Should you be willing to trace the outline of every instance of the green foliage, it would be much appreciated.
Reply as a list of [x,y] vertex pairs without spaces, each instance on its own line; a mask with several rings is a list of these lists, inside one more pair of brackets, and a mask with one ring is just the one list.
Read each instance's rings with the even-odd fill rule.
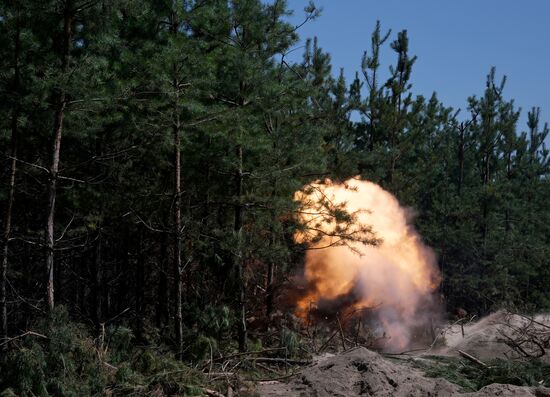
[[520,386],[539,386],[541,381],[547,385],[550,380],[550,364],[540,360],[520,361],[515,361],[500,359],[495,359],[488,362],[488,368],[481,368],[476,364],[453,358],[438,358],[432,357],[437,363],[421,365],[427,376],[434,377],[442,377],[460,386],[466,391],[477,391],[483,387],[494,383],[509,384]]
[[[293,243],[294,232],[308,230],[298,220],[294,193],[313,181],[329,177],[337,181],[358,175],[382,185],[415,211],[415,225],[428,244],[436,249],[443,279],[440,290],[451,310],[460,306],[475,314],[506,305],[535,310],[550,309],[550,207],[550,156],[545,144],[550,131],[537,107],[529,110],[526,129],[518,124],[520,112],[505,94],[504,83],[491,68],[481,95],[469,97],[461,114],[441,103],[437,96],[414,96],[412,82],[416,57],[410,53],[407,30],[393,36],[377,23],[359,70],[350,85],[342,71],[332,71],[331,58],[316,38],[306,40],[303,61],[291,62],[288,56],[299,43],[298,31],[288,21],[287,1],[234,0],[190,1],[123,0],[82,2],[29,0],[2,2],[0,9],[0,107],[1,187],[9,178],[10,145],[18,148],[11,239],[1,242],[8,252],[6,284],[10,335],[27,328],[44,296],[44,219],[56,104],[60,92],[66,92],[60,172],[57,184],[55,235],[56,301],[65,303],[72,316],[60,310],[31,329],[48,337],[26,336],[2,362],[2,389],[20,395],[94,395],[109,387],[118,394],[145,394],[160,388],[179,394],[194,374],[163,348],[174,343],[176,308],[183,304],[185,360],[202,360],[232,347],[236,329],[254,318],[249,325],[268,330],[278,296],[304,261],[304,246]],[[315,207],[332,218],[335,235],[354,235],[365,243],[375,243],[368,225],[357,225],[355,215],[322,200]],[[292,355],[299,355],[299,335],[283,327],[279,343]],[[72,15],[68,65],[64,69],[63,10]],[[176,151],[180,150],[182,192],[175,194]],[[380,53],[387,44],[396,58],[389,68],[381,64]],[[181,229],[175,230],[175,202],[181,203]],[[320,12],[310,3],[305,10],[305,20],[316,18]],[[0,188],[0,213],[6,213],[8,194]],[[177,278],[183,279],[183,299],[174,299]],[[250,347],[260,349],[265,341],[255,339]],[[85,327],[70,321],[72,317],[94,326]],[[159,351],[134,346],[160,345]],[[91,337],[104,327],[102,340]],[[173,269],[178,255],[182,260],[181,268]],[[175,136],[182,139],[177,150]]]
[[280,341],[280,347],[283,347],[290,357],[295,356],[299,354],[300,342],[299,335],[295,332],[285,327],[281,330]]
[[189,346],[189,350],[190,358],[194,361],[200,361],[218,355],[218,347],[217,340],[211,337],[206,336],[202,334],[193,333],[188,336]]
[[111,350],[110,355],[112,359],[115,363],[122,363],[131,359],[132,349],[135,339],[135,337],[132,330],[126,327],[120,326],[115,327],[109,327],[106,332],[107,338],[107,343]]
[[195,320],[200,331],[202,333],[208,336],[220,338],[234,326],[235,320],[234,315],[228,306],[224,305],[220,306],[212,306],[208,305],[207,307],[201,310],[196,310]]
[[98,347],[98,340],[91,337],[82,325],[70,321],[66,310],[61,305],[46,319],[40,320],[33,328],[35,333],[26,337],[0,361],[0,390],[5,396],[15,395],[23,397],[30,396],[100,396],[109,391],[119,395],[146,396],[156,390],[168,395],[179,393],[184,395],[200,382],[201,374],[173,358],[169,352],[151,348],[135,348],[133,341],[134,337],[129,329],[121,327],[109,331],[106,346]]
[[69,396],[95,395],[101,392],[108,378],[92,339],[81,325],[70,322],[67,311],[60,307],[55,310],[48,318],[40,321],[36,326],[36,332],[47,337],[30,336],[25,338],[24,343],[16,350],[12,350],[2,362],[2,367],[0,371],[3,375],[1,389],[12,388],[18,395],[25,396],[39,395],[44,396],[54,395]]

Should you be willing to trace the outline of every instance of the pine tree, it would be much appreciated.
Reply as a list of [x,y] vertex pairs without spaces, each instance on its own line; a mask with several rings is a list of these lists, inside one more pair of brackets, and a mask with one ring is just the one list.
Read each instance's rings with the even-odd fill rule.
[[[17,166],[17,158],[19,127],[21,111],[21,98],[22,94],[21,81],[21,32],[23,23],[21,6],[17,4],[9,4],[14,8],[5,10],[8,25],[2,26],[1,36],[4,42],[11,42],[13,46],[10,46],[11,54],[5,54],[8,59],[13,59],[12,64],[13,74],[11,81],[7,82],[8,90],[8,97],[6,102],[9,106],[8,111],[11,111],[10,120],[10,128],[11,132],[8,159],[9,168],[8,179],[8,189],[7,204],[5,212],[3,235],[2,262],[0,269],[0,340],[2,344],[2,351],[7,351],[7,345],[3,341],[7,340],[8,334],[7,280],[10,257],[9,243],[11,238],[12,228],[12,217],[15,198],[15,189]],[[9,31],[13,28],[13,32]]]

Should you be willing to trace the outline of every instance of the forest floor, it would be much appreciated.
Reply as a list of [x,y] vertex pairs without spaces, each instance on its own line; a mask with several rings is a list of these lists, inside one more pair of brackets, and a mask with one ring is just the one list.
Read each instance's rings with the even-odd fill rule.
[[324,396],[393,396],[397,397],[414,396],[486,396],[518,397],[525,396],[550,397],[550,389],[543,386],[533,387],[518,386],[506,384],[491,384],[475,392],[463,393],[464,389],[459,386],[443,378],[434,378],[426,376],[422,371],[410,363],[405,362],[401,363],[394,360],[385,358],[379,354],[362,347],[358,347],[341,354],[317,357],[316,362],[312,365],[301,370],[300,374],[287,381],[275,381],[259,382],[257,389],[259,396],[272,397],[285,396],[289,397]]
[[268,397],[289,396],[435,396],[525,396],[550,397],[550,372],[550,358],[545,349],[550,339],[550,316],[529,317],[505,312],[497,312],[478,321],[459,322],[451,324],[441,331],[435,343],[426,349],[400,354],[381,354],[360,346],[335,354],[326,353],[314,357],[311,364],[296,371],[296,375],[286,379],[259,382],[255,385],[257,394]]

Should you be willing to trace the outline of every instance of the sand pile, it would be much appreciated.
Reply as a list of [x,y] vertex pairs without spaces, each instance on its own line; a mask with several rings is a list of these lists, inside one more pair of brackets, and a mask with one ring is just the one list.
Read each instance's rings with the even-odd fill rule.
[[301,373],[290,379],[286,382],[282,381],[265,382],[258,385],[259,396],[272,397],[287,396],[312,397],[339,396],[343,397],[364,396],[377,396],[414,397],[472,396],[533,397],[550,397],[550,389],[520,387],[508,385],[490,385],[475,393],[460,394],[459,387],[443,379],[425,377],[419,370],[385,359],[377,353],[363,348],[357,348],[341,354],[332,356],[328,355],[318,358],[316,362],[310,366],[302,369]]
[[511,359],[522,357],[523,352],[513,348],[513,341],[521,344],[520,348],[526,353],[536,358],[541,352],[540,348],[529,341],[529,337],[537,337],[542,343],[550,334],[550,315],[546,314],[538,315],[532,318],[507,312],[502,310],[487,316],[476,322],[470,322],[463,325],[464,337],[460,325],[456,324],[443,330],[442,339],[445,345],[436,349],[432,349],[427,353],[432,354],[454,356],[458,355],[458,350],[464,351],[482,360],[486,360],[494,358]]

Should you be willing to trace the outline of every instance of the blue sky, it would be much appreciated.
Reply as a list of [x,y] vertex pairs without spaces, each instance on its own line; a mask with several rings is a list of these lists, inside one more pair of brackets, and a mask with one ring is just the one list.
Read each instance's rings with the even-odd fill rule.
[[[482,95],[486,77],[491,66],[497,66],[497,76],[507,75],[506,97],[515,99],[516,106],[523,108],[521,122],[526,120],[526,112],[533,106],[541,106],[543,120],[550,120],[550,1],[546,0],[318,0],[314,3],[323,9],[321,17],[303,26],[299,31],[301,38],[317,36],[321,47],[331,54],[334,74],[343,66],[349,81],[359,69],[363,51],[370,47],[370,35],[378,18],[382,22],[382,29],[392,29],[392,38],[399,30],[408,29],[410,41],[410,54],[419,56],[412,73],[413,93],[429,96],[434,90],[446,105],[465,110],[467,97],[473,94]],[[296,24],[303,20],[303,9],[307,4],[308,0],[288,0],[288,6],[296,12],[291,21]],[[388,45],[382,54],[383,70],[395,59]],[[301,50],[294,53],[301,58]]]

